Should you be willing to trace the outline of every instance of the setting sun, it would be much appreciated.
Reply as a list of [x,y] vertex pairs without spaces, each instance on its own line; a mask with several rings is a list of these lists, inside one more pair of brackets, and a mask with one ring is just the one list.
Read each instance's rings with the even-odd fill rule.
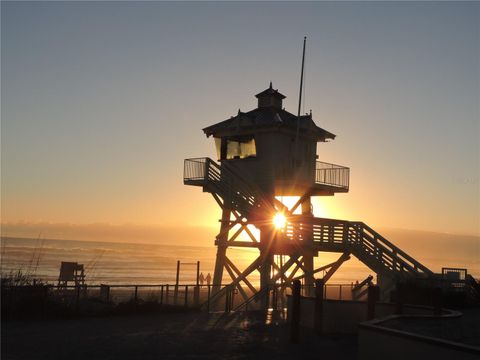
[[279,229],[284,228],[286,224],[286,218],[282,213],[278,213],[274,216],[273,221],[273,223],[276,228]]

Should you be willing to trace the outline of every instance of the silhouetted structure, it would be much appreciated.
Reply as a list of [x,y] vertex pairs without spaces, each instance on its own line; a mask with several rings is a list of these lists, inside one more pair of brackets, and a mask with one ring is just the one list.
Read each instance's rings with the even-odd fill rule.
[[[377,274],[377,282],[384,298],[398,282],[435,279],[443,279],[401,250],[364,223],[351,221],[313,217],[311,196],[328,196],[349,191],[349,168],[317,160],[317,143],[335,139],[335,135],[317,126],[310,114],[297,117],[283,109],[282,102],[285,96],[273,88],[271,82],[269,88],[256,95],[258,102],[257,108],[247,112],[238,111],[236,116],[203,129],[206,136],[214,138],[219,164],[209,158],[186,159],[184,166],[184,183],[188,185],[201,186],[205,192],[211,193],[222,210],[220,231],[216,238],[217,252],[213,283],[213,295],[218,294],[225,269],[246,301],[248,297],[241,283],[255,293],[274,288],[282,289],[297,279],[303,279],[307,293],[313,294],[314,274],[325,270],[324,283],[353,254]],[[227,256],[227,250],[232,247],[258,248],[260,254],[247,268],[240,270],[233,259]],[[315,268],[314,259],[320,251],[342,253],[336,262]],[[297,203],[289,210],[276,196],[299,196]],[[253,272],[258,270],[260,274],[260,289],[256,288],[250,279]],[[243,232],[248,233],[249,241],[240,240],[238,235]],[[256,237],[248,226],[253,226],[259,230],[260,235]],[[297,208],[301,208],[301,214],[293,214]]]
[[85,277],[84,266],[83,264],[79,264],[75,262],[61,262],[60,272],[58,280],[58,287],[66,287],[70,285],[72,281],[74,286],[81,286],[85,285]]

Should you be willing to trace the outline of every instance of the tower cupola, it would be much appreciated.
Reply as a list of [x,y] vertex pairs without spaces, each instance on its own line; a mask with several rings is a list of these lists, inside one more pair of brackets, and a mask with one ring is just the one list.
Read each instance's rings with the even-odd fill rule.
[[278,90],[273,89],[271,81],[270,86],[265,90],[255,95],[258,100],[258,108],[272,107],[273,108],[282,109],[282,100],[287,97],[282,94],[278,92]]
[[[324,173],[331,176],[337,172],[317,169],[317,166],[324,166],[317,163],[317,142],[325,142],[329,139],[334,139],[335,135],[317,126],[310,115],[297,116],[282,108],[282,100],[287,97],[272,87],[271,82],[269,88],[256,95],[258,99],[258,108],[245,112],[240,111],[230,118],[202,129],[207,137],[213,136],[216,145],[217,157],[223,167],[231,169],[241,174],[243,178],[255,184],[266,193],[282,196],[300,196],[308,190],[313,194],[321,194],[339,192],[339,187],[330,187],[326,184],[316,185],[317,177]],[[348,191],[347,186],[342,186],[340,191]]]

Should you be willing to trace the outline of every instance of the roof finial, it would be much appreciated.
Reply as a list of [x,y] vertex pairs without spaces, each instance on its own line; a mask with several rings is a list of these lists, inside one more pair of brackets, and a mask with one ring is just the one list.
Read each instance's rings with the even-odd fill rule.
[[270,81],[270,83],[269,88],[272,89],[272,81]]

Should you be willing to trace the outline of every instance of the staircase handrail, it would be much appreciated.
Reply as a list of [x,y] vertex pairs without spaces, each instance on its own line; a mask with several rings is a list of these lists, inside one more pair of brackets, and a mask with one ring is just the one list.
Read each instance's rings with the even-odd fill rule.
[[433,275],[432,271],[399,248],[385,238],[366,224],[362,222],[352,222],[352,224],[360,225],[362,228],[366,229],[375,236],[376,240],[378,241],[380,240],[379,244],[381,244],[383,248],[388,250],[397,256],[400,256],[400,258],[403,262],[412,266],[415,271],[422,270],[420,271],[429,276]]
[[[299,215],[295,215],[288,218],[289,223],[292,224],[291,230],[295,231],[295,224],[302,223],[314,225],[322,225],[341,228],[341,239],[339,239],[340,234],[332,235],[332,229],[327,233],[329,238],[321,239],[322,242],[333,242],[339,244],[343,243],[352,249],[354,253],[360,256],[359,249],[362,249],[362,253],[367,254],[369,259],[374,259],[382,264],[376,264],[387,268],[396,273],[406,271],[416,276],[432,276],[433,272],[386,239],[381,235],[363,222],[305,216]],[[295,239],[295,234],[290,236]]]

